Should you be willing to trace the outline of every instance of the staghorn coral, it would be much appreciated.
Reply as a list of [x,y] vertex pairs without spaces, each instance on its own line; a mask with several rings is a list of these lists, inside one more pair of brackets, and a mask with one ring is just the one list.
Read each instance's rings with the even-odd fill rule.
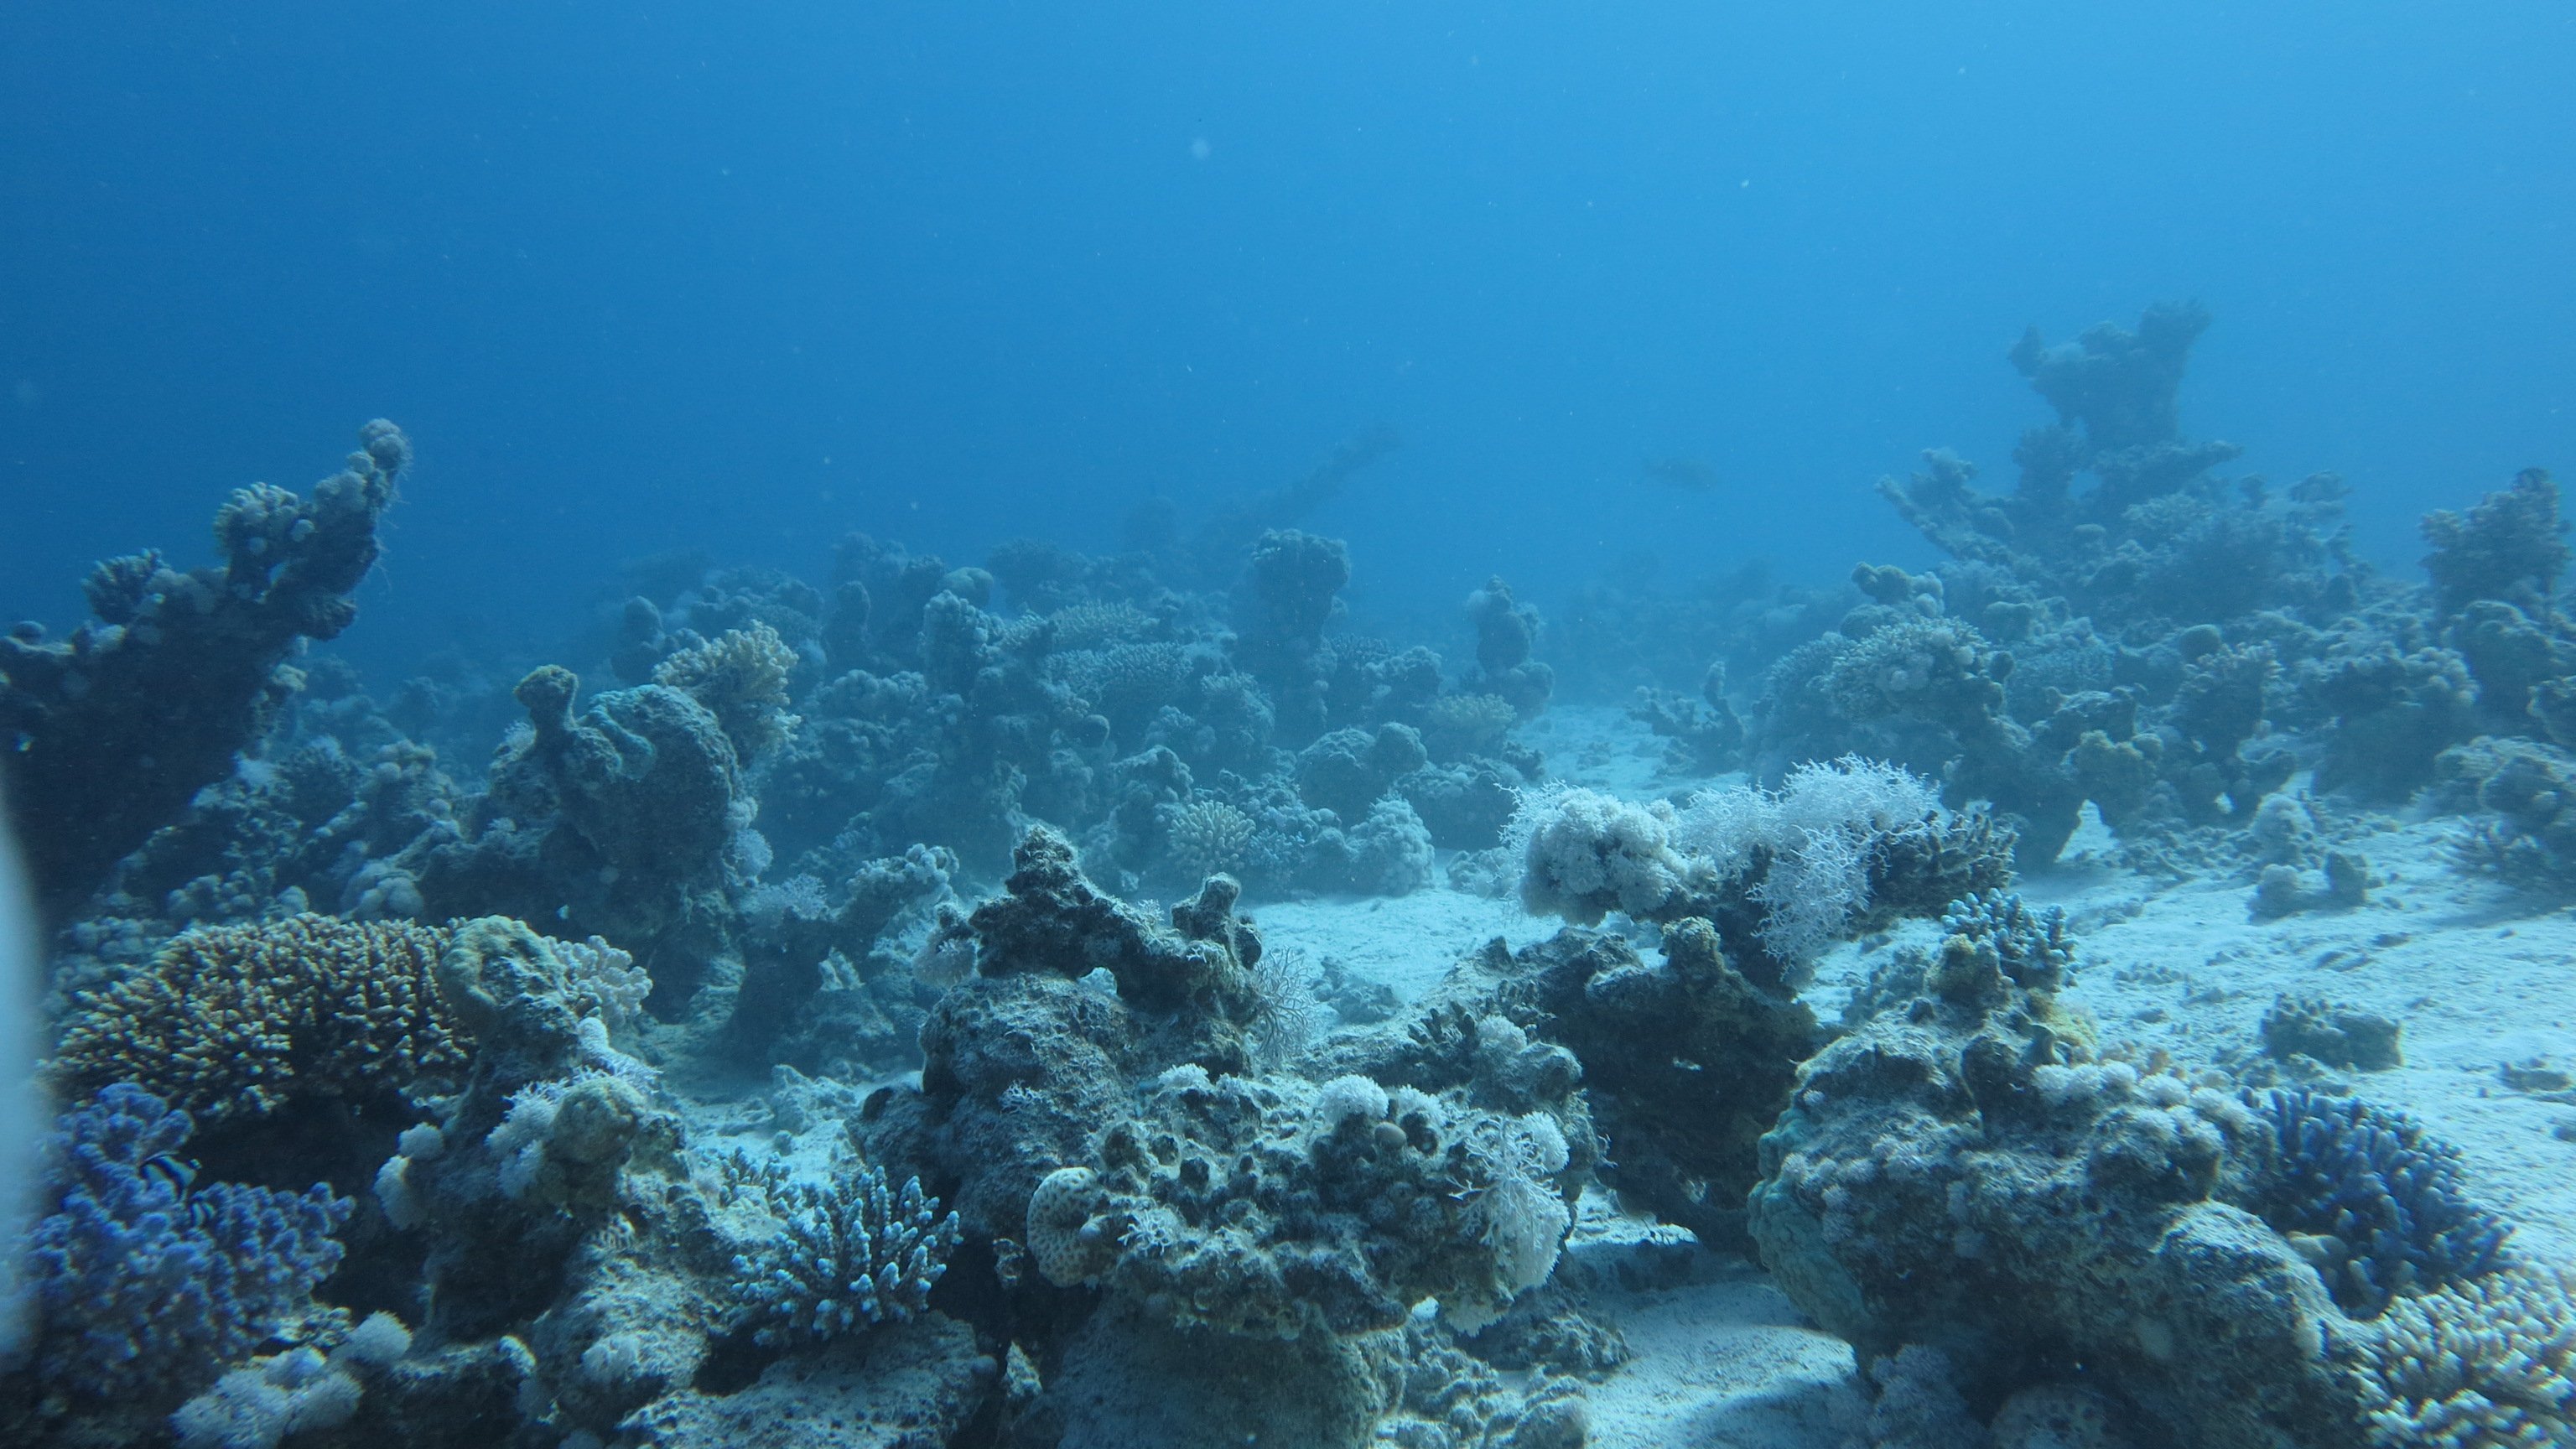
[[838,1173],[830,1183],[791,1181],[762,1189],[766,1209],[781,1225],[777,1237],[732,1260],[747,1315],[761,1344],[820,1344],[868,1324],[905,1321],[924,1310],[929,1289],[941,1278],[961,1233],[956,1213],[940,1214],[938,1198],[925,1195],[916,1177],[894,1190],[880,1167],[865,1165]]
[[756,621],[747,629],[731,630],[701,644],[669,654],[652,670],[652,683],[682,690],[715,715],[740,760],[749,761],[778,747],[799,722],[786,708],[791,700],[790,677],[798,661],[795,652],[768,622]]
[[139,1083],[181,1110],[208,1120],[271,1114],[298,1097],[332,1095],[360,1101],[389,1090],[414,1099],[455,1089],[470,1055],[456,1019],[433,983],[436,965],[449,933],[404,922],[351,923],[313,914],[270,924],[201,928],[165,944],[150,964],[80,1001],[61,1038],[55,1066],[62,1080],[86,1089],[120,1081]]
[[2576,1443],[2576,1275],[2564,1270],[2510,1270],[2427,1295],[2399,1299],[2376,1321],[2336,1335],[2336,1355],[2350,1363],[2370,1441],[2377,1449],[2488,1449],[2492,1446],[2553,1446]]

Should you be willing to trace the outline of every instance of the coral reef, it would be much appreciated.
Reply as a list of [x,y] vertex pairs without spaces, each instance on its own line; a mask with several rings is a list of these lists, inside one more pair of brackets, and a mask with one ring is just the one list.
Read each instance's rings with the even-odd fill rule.
[[577,933],[603,935],[658,972],[667,957],[689,953],[680,943],[721,935],[719,892],[729,877],[728,855],[756,809],[719,718],[685,692],[658,684],[602,693],[576,716],[577,677],[549,665],[530,673],[514,690],[532,725],[496,756],[486,790],[449,827],[426,832],[398,857],[431,917],[486,914],[558,921]]
[[193,1131],[188,1117],[139,1087],[116,1083],[66,1115],[50,1147],[51,1172],[62,1189],[51,1213],[37,1224],[26,1247],[36,1318],[33,1336],[38,1369],[51,1384],[126,1412],[166,1412],[313,1308],[310,1293],[342,1260],[337,1233],[351,1208],[320,1185],[300,1195],[229,1183],[195,1184],[181,1152]]
[[[1620,937],[1573,929],[1514,954],[1497,942],[1463,961],[1405,1027],[1417,1053],[1452,1037],[1492,1075],[1531,1082],[1523,1094],[1540,1102],[1582,1080],[1594,1127],[1607,1145],[1597,1173],[1607,1185],[1716,1245],[1742,1243],[1744,1198],[1757,1176],[1756,1144],[1787,1105],[1796,1067],[1822,1045],[1826,1036],[1810,1010],[1777,984],[1752,980],[1722,951],[1717,930],[1703,918],[1684,918],[1666,925],[1659,960],[1645,960]],[[1417,1064],[1406,1075],[1435,1081]],[[1347,1054],[1343,1062],[1387,1067]]]
[[8,743],[9,802],[43,911],[60,921],[155,829],[178,816],[196,791],[224,777],[300,683],[288,662],[300,640],[333,638],[356,617],[350,596],[377,559],[377,526],[411,457],[411,444],[394,424],[376,419],[359,430],[360,449],[306,498],[264,483],[236,491],[214,520],[223,564],[180,574],[149,553],[102,563],[83,589],[99,621],[54,644],[22,627],[0,638],[0,739]]
[[[1982,1443],[1972,1417],[1963,1426],[1938,1382],[1923,1389],[1927,1349],[1957,1368],[1957,1393],[1976,1405],[2023,1404],[2022,1415],[2110,1417],[2141,1437],[2210,1445],[2350,1445],[2360,1424],[2409,1394],[2346,1366],[2412,1332],[2446,1309],[2440,1294],[2484,1296],[2510,1266],[2505,1223],[2466,1198],[2456,1155],[2397,1112],[2297,1091],[2250,1097],[2092,1051],[2089,1026],[2038,990],[1991,971],[1934,974],[1924,995],[1869,1016],[1801,1068],[1794,1103],[1764,1141],[1749,1223],[1765,1262],[1804,1309],[1867,1355],[1898,1355],[1901,1376],[1882,1377],[1882,1416],[1923,1419],[1933,1442]],[[2093,1407],[2032,1401],[2080,1363]],[[1996,1413],[1995,1443],[2021,1431],[2012,1413]]]
[[939,1215],[939,1202],[922,1194],[918,1179],[908,1179],[899,1191],[890,1187],[882,1170],[871,1166],[842,1174],[830,1183],[790,1182],[764,1194],[767,1210],[784,1225],[781,1235],[733,1261],[760,1343],[824,1342],[870,1324],[906,1321],[924,1309],[930,1288],[944,1272],[960,1232],[956,1214]]
[[404,923],[354,923],[305,914],[272,925],[204,928],[171,940],[148,965],[79,1003],[63,1030],[54,1063],[60,1078],[84,1092],[131,1082],[201,1121],[274,1112],[295,1098],[318,1094],[360,1102],[387,1091],[408,1100],[444,1094],[460,1085],[468,1054],[453,1016],[433,984],[448,932]]
[[1365,1077],[1345,1077],[1310,1088],[1291,1079],[1216,1078],[1186,1064],[1156,1078],[1139,1093],[1133,1119],[1104,1130],[1084,1165],[1061,1168],[1040,1181],[1029,1202],[1027,1239],[1032,1262],[1052,1282],[1104,1284],[1180,1323],[1262,1338],[1295,1339],[1311,1331],[1344,1334],[1398,1326],[1414,1302],[1436,1297],[1444,1315],[1471,1328],[1492,1320],[1515,1295],[1546,1280],[1571,1217],[1560,1177],[1571,1159],[1561,1129],[1543,1112],[1504,1118],[1409,1089],[1390,1091]]

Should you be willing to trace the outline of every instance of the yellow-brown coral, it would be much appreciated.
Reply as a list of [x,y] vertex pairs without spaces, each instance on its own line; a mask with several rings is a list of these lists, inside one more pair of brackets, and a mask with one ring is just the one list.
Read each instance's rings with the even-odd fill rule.
[[169,941],[152,962],[106,989],[83,995],[62,1035],[54,1069],[67,1085],[86,1090],[121,1081],[137,1083],[204,1121],[268,1114],[298,1095],[332,1093],[364,1098],[390,1088],[419,1096],[455,1088],[468,1061],[467,1047],[435,987],[433,974],[450,933],[406,922],[353,923],[308,913],[274,923],[194,929]]
[[1086,601],[1058,609],[1046,617],[1052,626],[1054,647],[1060,650],[1100,649],[1137,640],[1153,628],[1153,618],[1130,603]]
[[710,641],[672,653],[655,668],[653,682],[688,693],[717,717],[743,762],[780,744],[800,721],[784,709],[791,699],[790,678],[798,659],[794,651],[769,623],[756,621],[747,629],[730,630]]
[[1490,693],[1445,694],[1430,704],[1424,728],[1444,753],[1476,753],[1489,751],[1499,745],[1520,717],[1509,701]]

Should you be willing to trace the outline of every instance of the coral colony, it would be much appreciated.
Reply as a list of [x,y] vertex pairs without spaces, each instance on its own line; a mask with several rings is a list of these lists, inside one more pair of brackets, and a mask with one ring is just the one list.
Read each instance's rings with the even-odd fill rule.
[[[2161,305],[2053,346],[2033,332],[2009,356],[2048,408],[2000,490],[1945,451],[1880,491],[1948,560],[1922,573],[1861,563],[1844,589],[1670,597],[1598,584],[1552,622],[1495,578],[1465,599],[1451,653],[1350,629],[1342,593],[1370,562],[1300,525],[1389,445],[1364,438],[1296,485],[1103,557],[1021,540],[965,566],[852,533],[816,581],[758,568],[645,570],[587,654],[373,697],[313,644],[344,631],[412,447],[384,421],[310,494],[243,488],[216,513],[220,563],[186,572],[151,552],[99,564],[77,630],[0,637],[0,721],[11,801],[52,941],[54,1134],[24,1264],[26,1329],[0,1366],[0,1436],[12,1444],[610,1446],[1581,1445],[1587,1392],[1629,1354],[1573,1261],[1589,1204],[1614,1202],[1714,1251],[1749,1255],[1806,1318],[1853,1347],[1852,1443],[2307,1449],[2576,1444],[2576,1317],[2568,1274],[2523,1250],[2456,1150],[2341,1077],[2401,1063],[2400,1022],[2287,990],[2237,1059],[2188,1066],[2128,1047],[2071,1002],[2085,928],[2015,892],[2085,831],[2131,864],[2242,872],[2258,922],[2360,908],[2380,884],[2362,844],[2324,831],[2311,798],[2407,801],[2461,817],[2460,868],[2563,894],[2576,864],[2576,626],[2555,607],[2564,525],[2545,474],[2424,520],[2425,582],[2381,576],[2347,549],[2340,480],[2226,478],[2235,447],[2185,437],[2174,398],[2205,313]],[[1516,903],[1554,933],[1451,944],[1447,977],[1399,995],[1263,938],[1256,906],[1430,891]],[[1560,689],[1625,694],[1688,787],[1659,798],[1577,784],[1530,743]],[[1830,1017],[1811,994],[1820,962],[1857,940],[1903,941]]]

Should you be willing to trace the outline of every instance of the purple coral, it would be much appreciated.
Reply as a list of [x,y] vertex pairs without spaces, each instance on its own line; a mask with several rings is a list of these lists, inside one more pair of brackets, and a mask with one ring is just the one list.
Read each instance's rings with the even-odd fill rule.
[[49,1147],[61,1192],[57,1205],[31,1234],[27,1259],[38,1315],[38,1364],[45,1377],[78,1395],[100,1400],[174,1401],[202,1388],[308,1306],[311,1290],[338,1266],[343,1248],[332,1236],[352,1206],[318,1184],[301,1195],[223,1182],[194,1189],[192,1168],[177,1155],[194,1130],[189,1118],[140,1087],[119,1082],[64,1117]]

